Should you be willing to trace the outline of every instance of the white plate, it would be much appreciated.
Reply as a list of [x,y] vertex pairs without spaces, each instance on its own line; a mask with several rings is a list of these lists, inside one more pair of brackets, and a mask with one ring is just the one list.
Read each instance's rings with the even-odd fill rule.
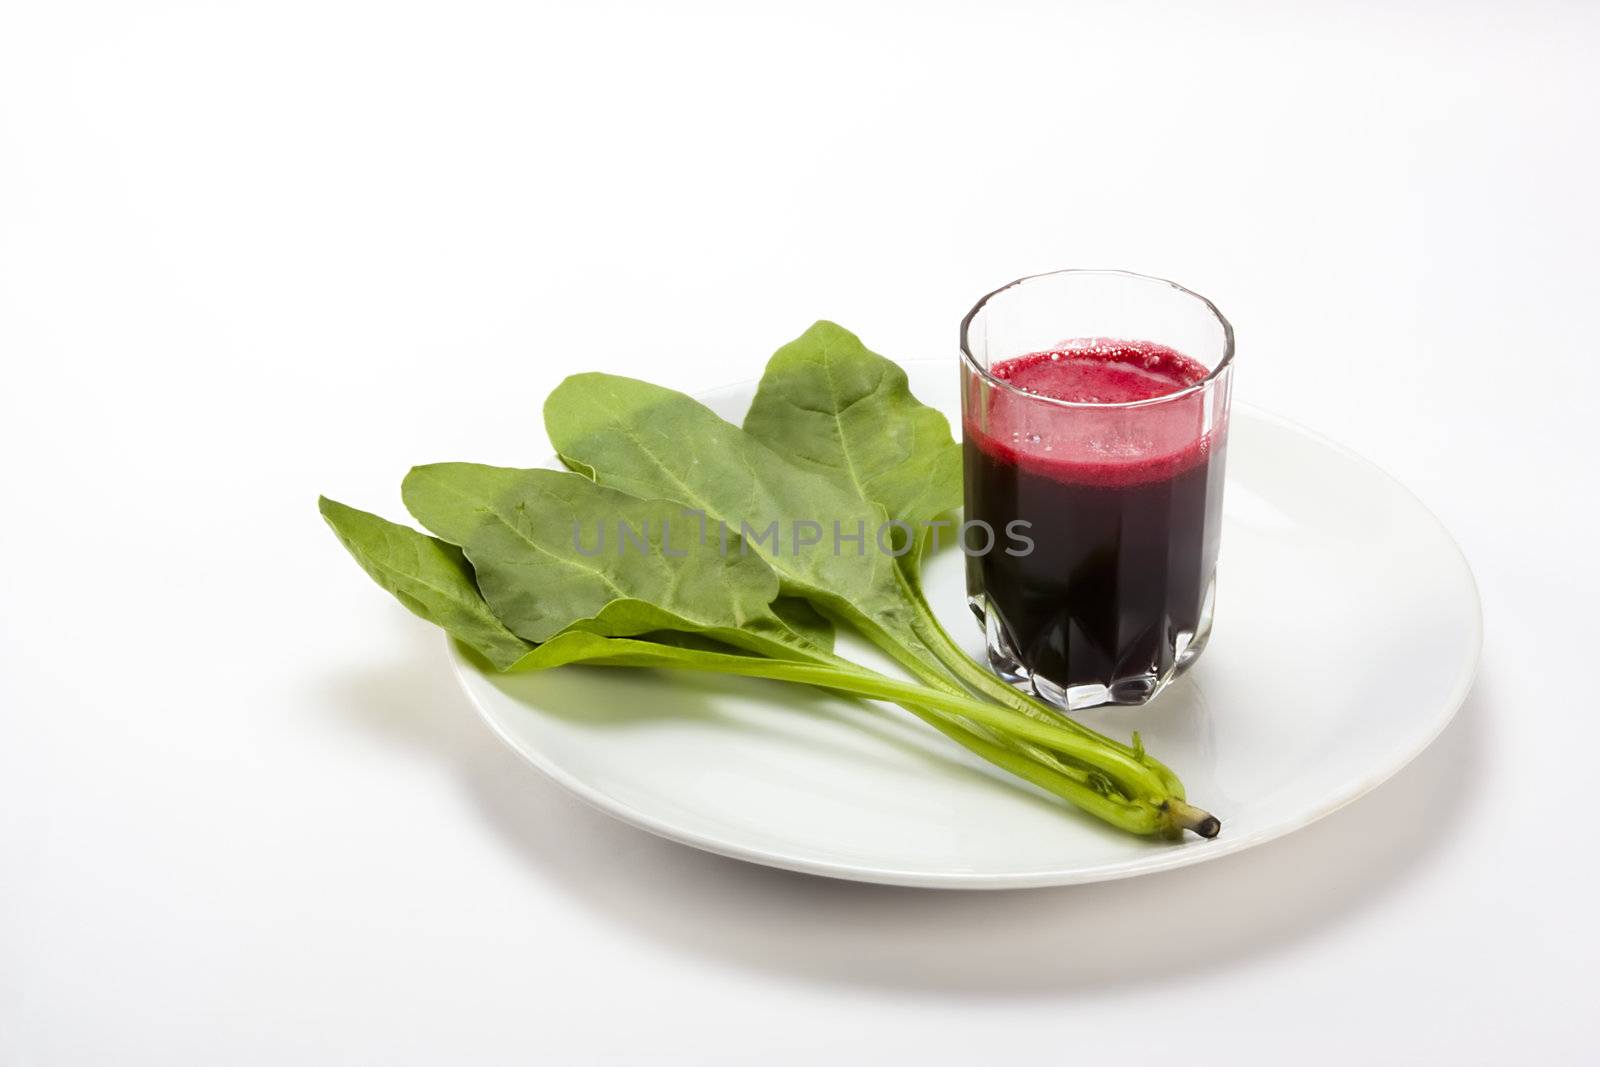
[[[826,876],[895,884],[959,888],[1004,888],[1082,883],[1160,871],[1225,856],[1298,829],[1373,789],[1421,752],[1448,723],[1470,688],[1480,651],[1481,610],[1469,566],[1441,524],[1404,488],[1364,460],[1290,423],[1241,405],[1232,420],[1214,638],[1194,669],[1146,709],[1110,709],[1080,717],[1122,737],[1137,727],[1150,751],[1179,772],[1193,801],[1220,815],[1225,828],[1216,840],[1150,841],[1115,831],[994,770],[893,706],[858,703],[772,682],[632,669],[569,667],[541,674],[496,677],[452,653],[463,687],[493,729],[536,767],[603,811],[664,837],[731,857]],[[929,598],[947,626],[978,652],[979,633],[965,605],[961,557],[948,551],[930,562]],[[908,364],[915,393],[957,419],[957,372],[953,360]],[[754,393],[752,382],[702,396],[722,416],[739,422]],[[841,642],[841,652],[881,665],[863,646]]]

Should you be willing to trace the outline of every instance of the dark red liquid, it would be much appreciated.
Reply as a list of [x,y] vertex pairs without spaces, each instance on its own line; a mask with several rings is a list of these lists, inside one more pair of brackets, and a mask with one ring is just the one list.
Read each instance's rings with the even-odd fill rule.
[[[995,550],[968,560],[968,590],[999,642],[1021,671],[1059,690],[1095,684],[1112,687],[1112,700],[1141,701],[1155,681],[1167,677],[1181,655],[1197,653],[1209,629],[1209,598],[1219,535],[1225,423],[1208,428],[1205,390],[1142,407],[1066,407],[990,385],[972,375],[965,407],[966,519],[982,519],[1003,536],[1011,522],[1025,520],[1034,548],[1023,556]],[[1082,403],[1122,404],[1176,393],[1207,378],[1208,368],[1169,348],[1151,343],[1093,339],[1009,360],[990,367],[992,375],[1029,394]]]

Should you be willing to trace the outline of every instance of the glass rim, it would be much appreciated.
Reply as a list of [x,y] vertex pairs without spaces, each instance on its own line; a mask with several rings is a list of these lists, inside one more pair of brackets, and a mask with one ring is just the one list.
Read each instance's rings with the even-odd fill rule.
[[[960,322],[960,348],[963,362],[992,386],[1032,401],[1068,408],[1123,409],[1155,406],[1196,394],[1208,388],[1231,367],[1235,348],[1233,327],[1211,300],[1175,282],[1162,278],[1125,270],[1094,268],[1070,268],[1029,275],[1016,279],[984,295]],[[1164,285],[1203,304],[1222,327],[1224,346],[1222,357],[1204,378],[1178,391],[1140,400],[1115,402],[1068,401],[1024,390],[994,375],[973,356],[968,339],[970,326],[992,299],[1027,282],[1062,275],[1114,276]]]

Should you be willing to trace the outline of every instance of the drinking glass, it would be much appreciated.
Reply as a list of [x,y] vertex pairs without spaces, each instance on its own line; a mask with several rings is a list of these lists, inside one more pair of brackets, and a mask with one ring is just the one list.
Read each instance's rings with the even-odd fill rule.
[[[1234,345],[1232,327],[1208,299],[1169,281],[1120,271],[1066,270],[1022,278],[983,297],[963,320],[961,329],[966,521],[982,520],[993,531],[991,551],[967,555],[968,601],[984,627],[989,664],[1004,678],[1063,708],[1144,704],[1195,661],[1211,637]],[[1163,358],[1184,369],[1191,384],[1174,383],[1175,392],[1137,400],[1061,399],[1008,382],[1021,357],[1087,361],[1097,353],[1147,353],[1149,373],[1162,373]]]

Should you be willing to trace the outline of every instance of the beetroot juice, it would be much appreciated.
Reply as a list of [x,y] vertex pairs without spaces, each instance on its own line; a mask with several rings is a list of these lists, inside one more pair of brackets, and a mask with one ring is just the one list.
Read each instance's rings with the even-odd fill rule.
[[991,363],[968,381],[964,423],[967,517],[999,531],[1023,529],[1034,544],[1028,552],[997,551],[968,557],[968,593],[988,632],[991,663],[1004,675],[1028,682],[1046,698],[1067,707],[1104,703],[1143,703],[1201,651],[1209,635],[1220,520],[1226,425],[1226,389],[1221,414],[1205,386],[1212,369],[1173,348],[1153,342],[1096,338],[1069,342]]

